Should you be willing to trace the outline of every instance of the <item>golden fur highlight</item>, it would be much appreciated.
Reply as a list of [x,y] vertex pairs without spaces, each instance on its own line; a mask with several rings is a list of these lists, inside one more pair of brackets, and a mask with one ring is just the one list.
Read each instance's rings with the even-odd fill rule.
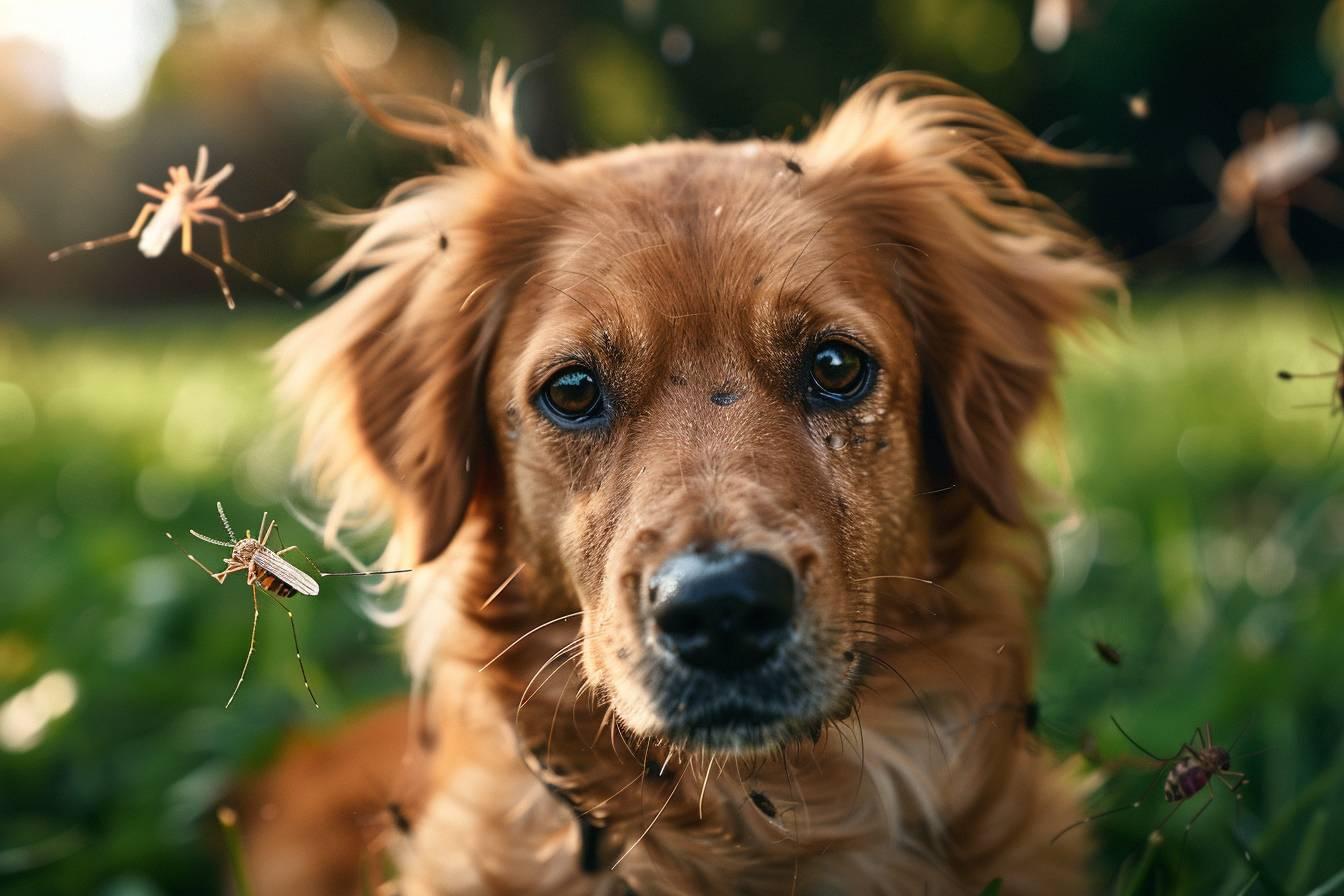
[[[301,457],[332,506],[328,536],[352,513],[389,514],[396,532],[383,562],[418,564],[401,606],[384,620],[403,627],[407,662],[424,701],[415,723],[430,784],[413,833],[395,846],[403,893],[425,893],[764,893],[970,893],[1001,876],[1005,893],[1086,892],[1086,837],[1049,841],[1081,812],[1074,774],[1034,747],[1013,709],[1031,700],[1034,613],[1044,598],[1048,561],[1040,529],[1025,509],[1030,485],[1016,458],[1025,428],[1054,400],[1055,338],[1094,312],[1097,293],[1122,291],[1120,278],[1092,240],[1046,199],[1027,190],[1010,159],[1074,165],[1089,159],[1048,147],[982,100],[928,75],[884,74],[858,91],[800,145],[758,141],[725,148],[701,142],[653,144],[556,164],[536,159],[512,130],[512,83],[498,67],[483,117],[407,104],[424,115],[406,121],[353,89],[369,116],[393,132],[452,151],[458,162],[398,187],[380,209],[348,218],[362,233],[319,285],[363,274],[346,295],[276,346],[284,395],[305,409]],[[576,568],[559,559],[516,494],[527,461],[499,441],[516,412],[496,402],[489,373],[516,362],[514,303],[605,308],[631,330],[699,324],[674,313],[642,329],[600,277],[621,274],[633,292],[656,288],[661,263],[695,277],[726,264],[729,282],[780,302],[794,274],[808,287],[832,277],[860,292],[878,283],[910,330],[915,355],[892,378],[912,390],[900,419],[864,423],[908,434],[921,489],[902,481],[903,509],[828,525],[878,529],[863,542],[893,546],[850,599],[866,669],[852,707],[802,739],[752,754],[717,753],[635,733],[610,703],[612,681],[593,680],[589,653],[607,607],[574,603]],[[608,230],[586,235],[569,223],[608,208],[610,221],[657,200],[618,192],[641,171],[687,186],[687,206],[668,201],[663,241]],[[818,226],[798,231],[783,259],[762,270],[748,254],[725,254],[713,234],[784,232],[795,223],[790,202],[805,203]],[[580,870],[576,814],[601,830],[600,870]],[[621,531],[572,536],[605,556],[624,549]],[[781,161],[780,201],[761,165]],[[753,807],[752,792],[771,794],[774,819]],[[481,604],[521,565],[523,572],[486,607]],[[736,206],[699,200],[720,187]],[[638,488],[638,474],[626,470],[617,491]]]

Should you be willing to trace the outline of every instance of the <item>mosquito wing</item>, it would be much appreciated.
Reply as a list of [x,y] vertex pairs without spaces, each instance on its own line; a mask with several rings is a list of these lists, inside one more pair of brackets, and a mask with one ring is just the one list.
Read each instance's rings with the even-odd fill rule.
[[253,557],[252,562],[262,569],[291,586],[299,593],[310,596],[319,594],[319,586],[310,576],[267,548],[259,548]]
[[147,258],[155,258],[161,255],[168,243],[180,228],[184,202],[183,196],[179,193],[173,193],[154,214],[141,234],[138,246],[140,252]]

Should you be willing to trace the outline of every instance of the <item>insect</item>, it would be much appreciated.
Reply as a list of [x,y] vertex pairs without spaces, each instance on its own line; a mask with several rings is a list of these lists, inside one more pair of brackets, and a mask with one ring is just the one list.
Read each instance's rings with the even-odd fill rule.
[[401,834],[409,836],[412,830],[412,825],[401,804],[395,801],[387,803],[386,809],[395,827]]
[[[1344,353],[1337,351],[1318,339],[1312,339],[1313,344],[1336,357],[1337,367],[1333,370],[1311,373],[1296,373],[1285,370],[1278,371],[1277,375],[1281,380],[1289,381],[1300,378],[1304,379],[1315,378],[1332,378],[1330,402],[1297,406],[1304,408],[1329,408],[1331,415],[1344,414]],[[1329,453],[1333,453],[1334,448],[1344,424],[1342,419],[1332,439]],[[1342,349],[1344,349],[1344,336],[1332,314],[1332,320]]]
[[773,819],[777,818],[778,812],[775,806],[768,796],[762,792],[757,790],[750,790],[749,797],[758,810],[768,818]]
[[1118,667],[1122,665],[1122,655],[1116,647],[1106,642],[1095,638],[1092,642],[1092,646],[1098,657],[1109,666]]
[[784,160],[785,168],[790,172],[796,175],[801,176],[804,172],[799,162],[791,158],[789,158]]
[[[1213,801],[1215,792],[1211,785],[1214,780],[1221,781],[1231,794],[1235,794],[1249,779],[1244,773],[1231,770],[1231,751],[1214,743],[1209,722],[1195,729],[1194,737],[1181,745],[1176,754],[1168,757],[1157,756],[1135,741],[1112,715],[1111,721],[1125,738],[1146,756],[1160,763],[1159,770],[1165,772],[1158,780],[1162,781],[1165,800],[1175,805],[1154,830],[1159,831],[1181,807],[1188,800],[1208,788],[1209,798],[1185,826],[1186,834]],[[1087,817],[1063,829],[1052,839],[1052,843],[1073,829],[1100,818],[1141,805],[1142,798],[1131,804]]]
[[1197,252],[1207,260],[1223,255],[1248,228],[1253,225],[1266,260],[1282,279],[1299,282],[1309,277],[1308,265],[1293,241],[1289,229],[1289,211],[1297,205],[1338,226],[1344,226],[1344,191],[1318,176],[1339,154],[1339,138],[1331,125],[1319,120],[1298,121],[1293,110],[1281,106],[1265,114],[1254,110],[1243,116],[1240,126],[1243,145],[1224,161],[1210,145],[1205,152],[1208,159],[1197,171],[1216,197],[1214,212],[1187,237],[1147,254],[1149,262],[1180,246]]
[[160,190],[144,183],[136,184],[137,190],[154,200],[145,204],[129,230],[107,237],[78,243],[50,253],[48,259],[54,262],[73,254],[139,238],[138,249],[147,258],[159,257],[178,230],[182,231],[181,250],[184,255],[211,271],[215,275],[229,310],[235,309],[234,298],[222,267],[193,250],[193,224],[208,224],[219,228],[222,261],[297,309],[302,305],[284,290],[232,257],[226,221],[213,212],[221,213],[239,223],[270,217],[284,210],[297,196],[292,190],[271,206],[249,212],[240,212],[227,205],[214,192],[234,171],[232,164],[227,164],[207,177],[208,149],[200,146],[194,175],[189,175],[186,165],[169,167],[169,179]]
[[256,538],[247,530],[243,539],[237,539],[222,507],[222,502],[217,502],[218,513],[229,541],[215,539],[190,529],[192,535],[205,542],[230,549],[231,553],[225,560],[225,568],[217,572],[211,570],[180,545],[171,533],[164,533],[194,563],[222,585],[230,574],[245,573],[247,584],[251,586],[254,611],[248,651],[239,679],[226,704],[227,709],[238,693],[255,649],[256,631],[259,608],[257,597],[258,586],[273,599],[289,617],[298,662],[304,682],[314,706],[318,706],[303,665],[293,614],[281,600],[299,594],[315,597],[319,592],[318,582],[282,557],[290,551],[297,550],[321,577],[337,576],[386,575],[411,572],[410,569],[329,573],[321,571],[296,545],[274,550],[266,546],[273,534],[279,542],[278,523],[264,511]]

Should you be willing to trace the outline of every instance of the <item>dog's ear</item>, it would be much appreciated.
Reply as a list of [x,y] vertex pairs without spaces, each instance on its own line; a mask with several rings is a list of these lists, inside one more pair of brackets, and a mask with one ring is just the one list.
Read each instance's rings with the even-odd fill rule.
[[882,248],[891,289],[915,327],[928,409],[926,441],[944,445],[955,481],[996,517],[1016,524],[1024,519],[1021,471],[1017,459],[1018,444],[1029,421],[1054,398],[1052,381],[1059,365],[1053,342],[1056,330],[1071,328],[1096,310],[1099,292],[1123,293],[1123,281],[1092,239],[1047,199],[1026,189],[1009,158],[1072,165],[1111,161],[1057,150],[1042,144],[1001,111],[943,81],[925,75],[888,75],[875,79],[840,107],[810,139],[803,150],[821,200],[846,213],[856,230]]
[[392,511],[399,537],[419,563],[440,555],[453,539],[493,462],[483,408],[483,377],[517,269],[526,264],[525,236],[496,223],[508,194],[541,166],[511,131],[511,86],[498,73],[488,102],[498,113],[489,119],[444,109],[431,124],[394,118],[347,83],[370,117],[394,132],[450,149],[462,163],[401,185],[378,210],[338,219],[365,230],[316,286],[324,289],[348,277],[363,276],[337,303],[287,336],[274,350],[284,397],[305,416],[300,452],[324,493],[333,499],[328,535],[350,510]]

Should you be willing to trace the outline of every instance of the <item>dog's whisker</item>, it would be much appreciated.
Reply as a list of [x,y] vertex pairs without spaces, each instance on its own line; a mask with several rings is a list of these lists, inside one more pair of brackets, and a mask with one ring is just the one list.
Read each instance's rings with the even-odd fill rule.
[[[553,739],[560,709],[564,702],[564,695],[575,675],[581,668],[580,664],[575,662],[565,682],[562,686],[555,702],[555,706],[546,741],[546,764],[550,766]],[[577,659],[577,654],[576,656],[570,659]]]
[[813,232],[793,259],[780,283],[776,298],[776,303],[782,302],[783,292],[797,264],[815,239],[825,227],[833,221],[835,217],[831,217],[824,220]]
[[619,796],[635,784],[643,780],[645,776],[642,771],[611,795],[599,802],[577,813],[581,817],[586,816],[601,808]]
[[636,840],[622,854],[610,868],[614,871],[620,864],[642,841],[652,829],[675,796],[685,772],[683,771],[676,779],[667,798],[652,820]]
[[[549,677],[534,691],[532,686],[551,663],[563,656],[565,653],[579,649],[582,641],[582,636],[560,648],[539,667],[522,691],[518,708],[519,712],[534,695],[549,681]],[[573,660],[575,656],[565,658],[564,663]],[[563,661],[556,671],[563,667]]]
[[929,729],[943,756],[945,761],[950,757],[930,713],[924,699],[913,686],[906,676],[888,661],[877,655],[863,651],[857,650],[855,652],[872,662],[876,663],[896,675],[910,692],[919,705]]
[[[962,674],[945,657],[917,635],[891,623],[875,620],[868,620],[858,624],[858,631],[865,625],[890,629],[901,635],[910,639],[936,659],[956,677],[972,696],[977,696],[974,689]],[[881,637],[890,642],[895,643],[888,637],[876,631],[867,633],[875,637]]]
[[490,606],[493,601],[505,590],[524,569],[527,564],[523,562],[498,586],[484,602],[479,609],[484,609]]
[[578,617],[583,615],[585,611],[578,610],[547,621],[531,629],[513,641],[476,671],[483,672],[510,650],[525,639],[540,630],[554,624]]
[[799,294],[799,302],[806,298],[815,282],[828,270],[834,265],[845,258],[862,251],[879,248],[894,247],[911,249],[927,256],[919,247],[905,243],[889,241],[882,241],[872,243],[852,249],[838,255],[819,270],[807,283]]

